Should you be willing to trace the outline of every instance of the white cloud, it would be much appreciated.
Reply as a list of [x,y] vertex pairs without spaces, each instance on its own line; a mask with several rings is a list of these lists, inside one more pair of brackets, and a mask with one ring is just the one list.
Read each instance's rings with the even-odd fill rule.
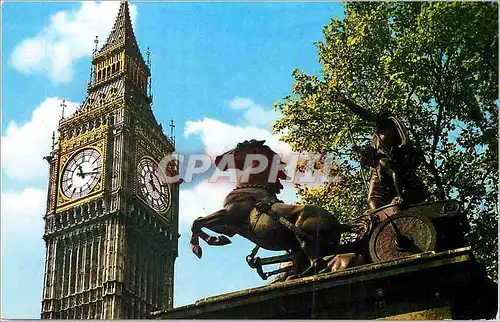
[[256,105],[258,106],[253,106],[248,110],[246,111],[244,116],[248,123],[255,125],[264,126],[268,127],[273,123],[279,118],[279,114],[273,110],[265,110],[262,106]]
[[229,103],[230,108],[237,110],[246,110],[244,114],[244,118],[247,123],[251,125],[258,126],[262,126],[267,128],[273,123],[280,117],[280,113],[276,112],[272,109],[266,109],[260,105],[255,103],[251,98],[236,97],[232,100]]
[[[48,164],[42,159],[50,151],[52,132],[56,130],[61,114],[61,99],[54,97],[50,97],[45,99],[32,113],[30,120],[22,125],[18,125],[15,121],[11,121],[8,125],[4,135],[1,139],[2,151],[1,159],[2,163],[2,172],[10,178],[25,181],[44,179],[48,178]],[[69,115],[75,111],[79,103],[66,102],[65,115]]]
[[253,104],[254,106],[253,100],[252,100],[248,98],[244,98],[236,97],[238,98],[234,98],[233,100],[229,102],[229,106],[234,109],[245,109],[250,108]]
[[16,233],[19,240],[23,240],[23,235],[31,233],[35,231],[42,234],[43,222],[42,218],[43,216],[46,204],[46,191],[38,188],[29,187],[19,191],[9,191],[1,193],[1,211],[2,235],[4,235],[3,232]]
[[[24,40],[17,44],[10,58],[11,65],[19,71],[25,73],[45,73],[55,83],[71,81],[74,72],[73,67],[75,61],[84,57],[90,56],[94,47],[95,36],[99,37],[102,46],[112,28],[120,2],[113,1],[89,2],[83,1],[79,10],[69,11],[60,11],[51,16],[51,22],[46,26],[35,36]],[[134,24],[137,13],[136,6],[130,5],[131,20]]]
[[[2,192],[0,204],[1,212],[1,235],[2,277],[2,316],[33,319],[38,317],[40,297],[43,281],[44,259],[44,242],[42,238],[44,231],[44,224],[43,217],[45,209],[46,195],[46,190],[30,187],[22,190],[10,190]],[[18,306],[17,303],[23,303],[23,307]]]
[[216,120],[208,118],[198,121],[190,121],[186,122],[185,127],[184,136],[188,137],[191,135],[199,135],[205,147],[205,153],[211,156],[215,156],[233,148],[236,144],[245,140],[255,139],[260,140],[266,140],[266,144],[277,153],[284,154],[288,154],[292,152],[291,147],[287,144],[279,141],[278,137],[273,135],[270,131],[253,126],[237,126],[229,124]]
[[203,182],[190,189],[180,189],[179,212],[179,218],[181,222],[181,225],[191,224],[193,220],[199,217],[208,215],[222,208],[225,196],[234,188],[233,185],[220,183],[215,183]]

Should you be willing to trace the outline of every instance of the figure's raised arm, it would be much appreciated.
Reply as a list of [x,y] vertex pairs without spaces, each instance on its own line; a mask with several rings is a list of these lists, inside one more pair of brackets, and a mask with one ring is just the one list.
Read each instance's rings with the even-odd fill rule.
[[334,100],[341,103],[345,105],[354,113],[363,119],[369,122],[373,122],[373,123],[377,122],[377,114],[363,108],[347,98],[340,94],[336,94],[334,97]]

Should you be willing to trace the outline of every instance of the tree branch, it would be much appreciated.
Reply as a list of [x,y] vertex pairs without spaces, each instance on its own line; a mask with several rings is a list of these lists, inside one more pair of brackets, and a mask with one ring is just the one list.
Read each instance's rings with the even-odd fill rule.
[[[441,177],[433,161],[431,162],[427,162],[424,157],[423,163],[432,176],[438,192],[437,197],[440,199],[444,199],[446,198],[446,194],[444,188]],[[409,127],[410,131],[415,139],[415,144],[418,149],[422,151],[423,151],[420,143],[420,139],[418,135],[413,129],[414,128]]]

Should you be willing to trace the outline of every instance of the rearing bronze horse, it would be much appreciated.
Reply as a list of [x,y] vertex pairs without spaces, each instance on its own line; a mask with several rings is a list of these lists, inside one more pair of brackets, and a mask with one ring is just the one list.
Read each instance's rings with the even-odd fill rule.
[[[286,251],[292,256],[294,264],[294,272],[296,276],[303,276],[317,272],[327,266],[322,257],[332,254],[338,254],[341,234],[352,231],[351,227],[340,223],[336,216],[324,209],[311,205],[290,205],[282,203],[276,196],[283,187],[279,180],[288,178],[282,170],[277,171],[276,179],[269,183],[269,175],[272,170],[276,171],[271,161],[266,169],[258,173],[253,173],[252,169],[259,166],[245,162],[247,155],[251,154],[264,156],[270,161],[276,156],[279,161],[279,156],[266,145],[264,141],[249,140],[238,144],[236,148],[226,152],[216,158],[215,163],[222,171],[233,168],[243,171],[242,175],[237,177],[236,187],[226,196],[222,209],[207,216],[196,219],[192,225],[191,247],[195,255],[201,258],[202,250],[199,244],[200,237],[208,244],[218,246],[232,243],[226,236],[232,237],[237,234],[268,250]],[[215,237],[204,232],[201,228],[207,228],[222,235]],[[226,163],[222,162],[228,155],[235,161]]]

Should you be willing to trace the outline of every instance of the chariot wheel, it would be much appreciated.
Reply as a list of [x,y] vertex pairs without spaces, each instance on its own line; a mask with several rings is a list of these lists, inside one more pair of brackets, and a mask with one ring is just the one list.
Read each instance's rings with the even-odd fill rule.
[[373,262],[379,262],[397,259],[433,250],[436,243],[436,232],[433,224],[427,217],[420,215],[404,213],[392,216],[379,223],[370,237],[369,246],[370,255]]

